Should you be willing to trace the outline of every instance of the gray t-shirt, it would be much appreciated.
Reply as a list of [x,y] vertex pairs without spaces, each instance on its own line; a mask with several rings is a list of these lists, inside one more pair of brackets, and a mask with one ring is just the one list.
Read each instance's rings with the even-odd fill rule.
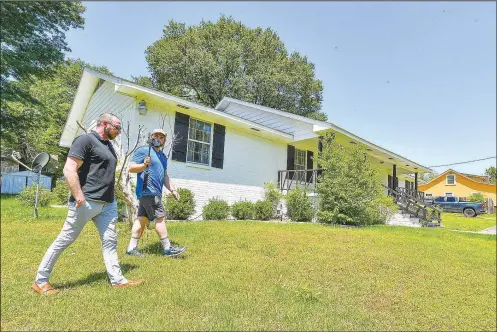
[[[115,172],[117,163],[117,156],[110,141],[102,139],[100,135],[94,131],[79,136],[75,138],[67,156],[74,157],[83,160],[83,163],[78,170],[79,181],[84,195],[86,199],[108,202],[110,203],[114,201]],[[71,194],[70,201],[76,201]]]

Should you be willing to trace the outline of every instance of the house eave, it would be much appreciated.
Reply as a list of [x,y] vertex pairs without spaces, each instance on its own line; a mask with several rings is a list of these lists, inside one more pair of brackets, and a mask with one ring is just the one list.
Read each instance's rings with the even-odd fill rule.
[[359,137],[336,125],[330,123],[331,127],[330,129],[325,129],[317,131],[318,134],[323,135],[329,131],[335,132],[341,134],[349,140],[345,145],[350,145],[359,143],[364,145],[367,149],[366,153],[384,163],[392,165],[397,165],[397,169],[403,173],[431,173],[434,171],[429,168],[406,158]]

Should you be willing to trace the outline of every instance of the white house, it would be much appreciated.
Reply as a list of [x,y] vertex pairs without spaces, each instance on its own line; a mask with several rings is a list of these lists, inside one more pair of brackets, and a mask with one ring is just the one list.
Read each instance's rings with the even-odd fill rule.
[[[244,199],[255,201],[263,197],[265,182],[279,183],[283,188],[289,184],[288,176],[313,182],[313,172],[298,172],[286,170],[310,170],[318,168],[312,157],[318,154],[319,139],[326,131],[335,133],[337,141],[346,146],[353,144],[363,144],[374,161],[380,165],[383,172],[383,184],[392,187],[404,187],[406,182],[401,180],[413,181],[408,174],[415,174],[412,187],[417,189],[417,174],[432,171],[428,168],[365,140],[331,123],[319,121],[230,98],[223,98],[215,108],[206,107],[111,76],[85,68],[60,141],[60,146],[69,147],[76,136],[82,133],[77,120],[87,129],[95,126],[98,115],[104,112],[111,112],[120,117],[124,129],[130,123],[130,137],[136,137],[139,125],[144,125],[146,134],[161,126],[161,119],[166,118],[164,127],[169,139],[176,133],[178,140],[168,164],[168,173],[177,187],[191,189],[195,195],[198,214],[209,198],[220,197],[231,203]],[[115,143],[126,147],[127,140],[122,133]],[[140,114],[139,105],[143,100],[146,105],[146,114]]]

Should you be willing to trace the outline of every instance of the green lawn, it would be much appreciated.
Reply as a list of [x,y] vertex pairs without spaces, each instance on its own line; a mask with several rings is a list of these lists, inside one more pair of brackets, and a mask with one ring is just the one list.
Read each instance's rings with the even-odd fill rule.
[[[130,257],[120,253],[120,261],[128,278],[146,278],[146,283],[135,288],[113,290],[107,282],[96,228],[90,223],[80,237],[61,257],[55,268],[50,282],[62,291],[54,296],[41,297],[30,290],[37,267],[45,251],[59,232],[66,213],[65,209],[41,208],[39,220],[32,220],[32,209],[9,199],[1,198],[1,330],[422,330],[496,330],[496,236],[455,232],[444,229],[427,229],[381,226],[362,228],[341,228],[313,224],[246,222],[194,222],[170,223],[169,228],[171,240],[189,247],[184,259],[165,258],[158,255],[158,238],[151,232],[141,245],[150,254],[144,258]],[[130,234],[127,224],[119,224],[119,253],[124,252]]]
[[474,218],[467,218],[461,213],[443,213],[442,218],[442,225],[447,229],[466,231],[473,231],[477,232],[491,227],[496,226],[496,214],[485,214],[479,215]]

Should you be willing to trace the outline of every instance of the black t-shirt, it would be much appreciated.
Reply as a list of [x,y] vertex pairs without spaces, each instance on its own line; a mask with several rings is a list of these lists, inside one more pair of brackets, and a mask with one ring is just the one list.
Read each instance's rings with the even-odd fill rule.
[[[75,138],[67,156],[74,157],[83,160],[83,163],[78,170],[79,181],[84,195],[86,199],[102,201],[110,203],[114,201],[114,195],[115,173],[117,161],[117,156],[110,141],[102,139],[98,133],[92,131],[89,133],[81,135]],[[76,201],[71,194],[70,201]]]

